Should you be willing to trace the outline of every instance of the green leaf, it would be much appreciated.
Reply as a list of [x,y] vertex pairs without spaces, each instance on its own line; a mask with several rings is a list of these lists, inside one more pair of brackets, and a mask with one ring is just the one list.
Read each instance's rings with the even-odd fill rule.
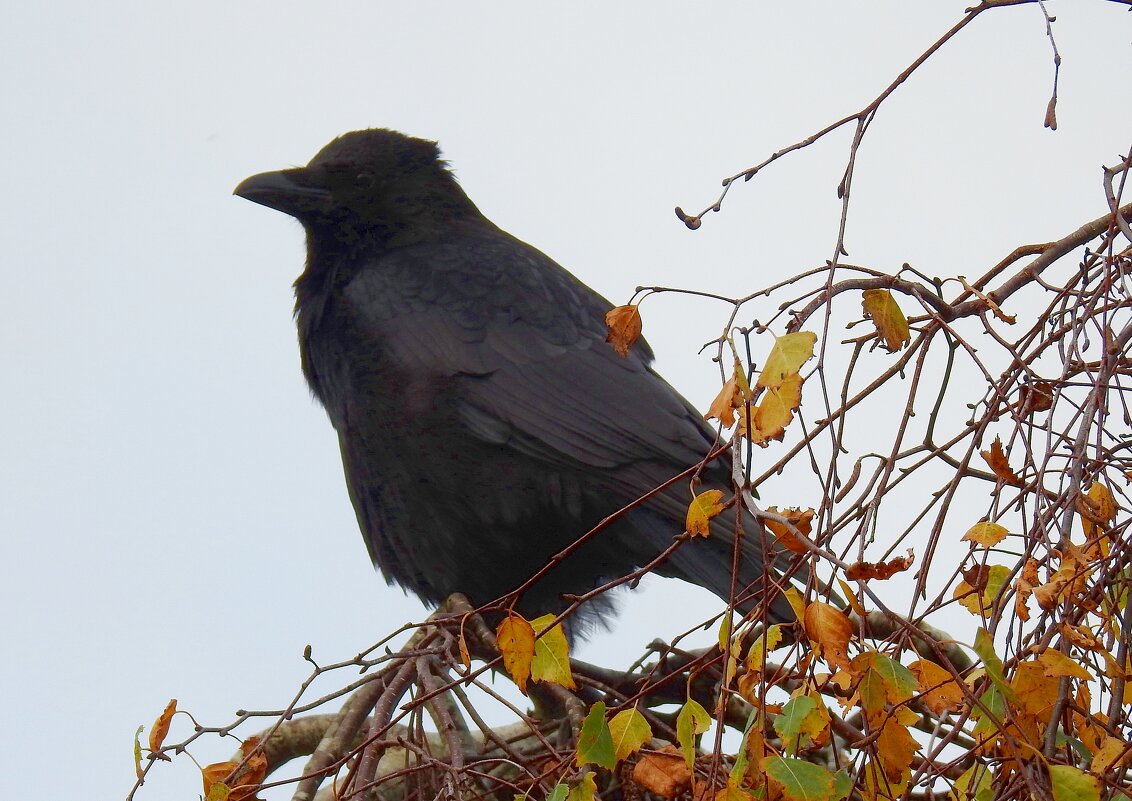
[[878,653],[874,665],[874,670],[883,678],[888,702],[893,705],[902,704],[918,694],[919,688],[914,674],[904,665],[882,653]]
[[690,770],[693,766],[695,755],[695,737],[710,729],[712,718],[703,706],[693,699],[688,699],[678,714],[676,727],[678,743],[683,751],[686,763]]
[[983,662],[986,674],[1005,699],[1013,703],[1017,703],[1017,696],[1013,689],[1006,680],[1003,671],[1003,663],[995,651],[992,636],[984,629],[980,628],[976,634],[974,646],[974,650]]
[[569,689],[577,689],[570,670],[568,642],[561,624],[556,625],[544,634],[541,633],[555,620],[555,615],[545,615],[529,622],[536,633],[541,635],[535,642],[535,652],[530,668],[531,678],[537,681],[554,683]]
[[782,713],[774,718],[773,727],[789,750],[797,750],[799,740],[802,735],[807,716],[816,708],[816,701],[811,697],[802,695],[793,698],[784,705]]
[[611,770],[617,766],[612,736],[605,719],[606,707],[604,702],[597,702],[592,706],[583,723],[579,737],[576,765],[580,767],[592,763]]
[[553,788],[551,793],[547,797],[547,801],[566,801],[567,796],[569,789],[566,784],[559,783]]
[[1049,769],[1054,801],[1099,801],[1100,795],[1100,785],[1098,779],[1085,773],[1077,768],[1065,765],[1052,765]]
[[635,708],[620,711],[610,720],[609,727],[614,747],[616,761],[620,763],[652,738],[651,728],[643,715]]
[[774,756],[762,759],[763,770],[770,779],[782,787],[784,793],[787,798],[808,801],[838,801],[846,796],[839,794],[843,790],[851,789],[852,782],[838,777],[827,768],[800,759]]
[[979,698],[980,704],[975,706],[972,711],[972,716],[977,722],[973,733],[980,737],[993,734],[1000,730],[1005,715],[1006,705],[1002,695],[998,688],[992,684]]

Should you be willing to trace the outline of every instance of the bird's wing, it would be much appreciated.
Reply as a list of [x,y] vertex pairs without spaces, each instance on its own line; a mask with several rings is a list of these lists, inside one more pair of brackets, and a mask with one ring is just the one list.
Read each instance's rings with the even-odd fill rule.
[[577,469],[623,467],[642,463],[671,468],[668,476],[697,463],[709,451],[713,438],[698,412],[650,368],[652,353],[642,341],[623,359],[605,341],[604,314],[612,305],[540,252],[504,234],[397,250],[357,273],[343,293],[353,315],[367,318],[364,326],[403,369],[453,380],[458,388],[457,408],[469,433],[484,441],[515,449],[552,465]]

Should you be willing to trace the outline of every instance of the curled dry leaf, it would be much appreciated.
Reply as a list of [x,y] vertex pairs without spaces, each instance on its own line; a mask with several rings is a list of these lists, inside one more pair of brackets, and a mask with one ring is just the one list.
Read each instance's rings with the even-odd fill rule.
[[163,711],[156,720],[151,729],[148,739],[148,747],[150,751],[156,758],[166,761],[170,761],[170,757],[159,753],[170,727],[172,717],[177,712],[177,699],[171,699]]
[[254,801],[256,793],[266,777],[268,765],[266,758],[260,749],[260,738],[251,736],[241,744],[240,751],[241,761],[228,761],[212,764],[202,768],[202,777],[206,799],[213,798],[223,798],[227,801]]
[[1043,380],[1037,380],[1022,385],[1019,401],[1013,407],[1019,416],[1029,416],[1052,408],[1053,402],[1053,383]]
[[989,451],[981,451],[980,454],[997,477],[1005,483],[1017,486],[1022,486],[1022,480],[1011,468],[1000,439],[997,435]]
[[849,566],[846,572],[846,580],[867,580],[871,579],[886,580],[897,573],[908,570],[914,562],[914,552],[908,548],[906,557],[898,557],[882,562],[857,562]]
[[1000,320],[1010,325],[1016,324],[1016,316],[1005,314],[999,306],[988,294],[984,293],[970,285],[963,275],[956,276],[965,290],[977,296],[994,314]]
[[641,335],[642,329],[642,322],[638,305],[623,305],[612,309],[605,315],[605,321],[607,328],[607,335],[606,339],[621,356],[626,357]]

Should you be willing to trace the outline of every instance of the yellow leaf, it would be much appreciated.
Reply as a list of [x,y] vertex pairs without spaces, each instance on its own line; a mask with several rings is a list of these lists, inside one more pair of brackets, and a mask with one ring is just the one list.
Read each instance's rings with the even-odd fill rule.
[[1081,664],[1056,649],[1048,648],[1037,657],[1037,662],[1042,665],[1046,676],[1053,677],[1065,676],[1090,681],[1094,678]]
[[605,315],[605,321],[607,328],[607,335],[606,339],[622,357],[626,357],[632,347],[640,337],[642,330],[642,322],[638,305],[623,305],[612,309]]
[[621,762],[650,740],[652,736],[651,728],[642,714],[635,707],[617,713],[608,723],[612,738],[617,762]]
[[553,683],[572,690],[577,688],[570,671],[569,646],[562,625],[556,625],[544,634],[542,633],[555,619],[556,615],[548,614],[531,621],[531,625],[539,636],[534,645],[534,655],[530,668],[532,680]]
[[584,775],[579,783],[570,789],[566,801],[593,801],[597,789],[593,771],[587,771]]
[[802,365],[813,356],[817,337],[813,332],[796,332],[777,338],[757,381],[758,387],[779,387],[789,375],[798,373]]
[[870,289],[863,291],[863,304],[864,312],[874,323],[887,351],[892,352],[900,350],[910,342],[910,333],[908,323],[902,311],[888,289]]
[[689,506],[686,517],[686,531],[693,536],[707,537],[710,532],[709,527],[711,519],[723,511],[724,505],[719,502],[723,495],[722,490],[710,489],[696,495]]
[[753,443],[760,444],[773,440],[781,440],[787,427],[793,419],[793,413],[800,405],[803,379],[797,372],[783,378],[779,386],[767,388],[754,414],[753,424],[758,431],[746,434]]
[[527,682],[531,675],[531,667],[535,652],[535,632],[530,623],[517,614],[510,614],[499,623],[496,633],[497,646],[503,658],[504,666],[520,690],[525,694]]
[[980,521],[971,527],[962,538],[963,541],[969,541],[985,547],[993,547],[1007,537],[1009,533],[1002,525],[988,521]]

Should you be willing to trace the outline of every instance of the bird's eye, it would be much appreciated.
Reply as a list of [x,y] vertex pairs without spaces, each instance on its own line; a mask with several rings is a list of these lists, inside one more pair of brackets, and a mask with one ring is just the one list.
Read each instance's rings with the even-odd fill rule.
[[357,175],[355,179],[355,186],[360,189],[369,189],[373,187],[375,182],[373,175],[367,172],[362,172]]

